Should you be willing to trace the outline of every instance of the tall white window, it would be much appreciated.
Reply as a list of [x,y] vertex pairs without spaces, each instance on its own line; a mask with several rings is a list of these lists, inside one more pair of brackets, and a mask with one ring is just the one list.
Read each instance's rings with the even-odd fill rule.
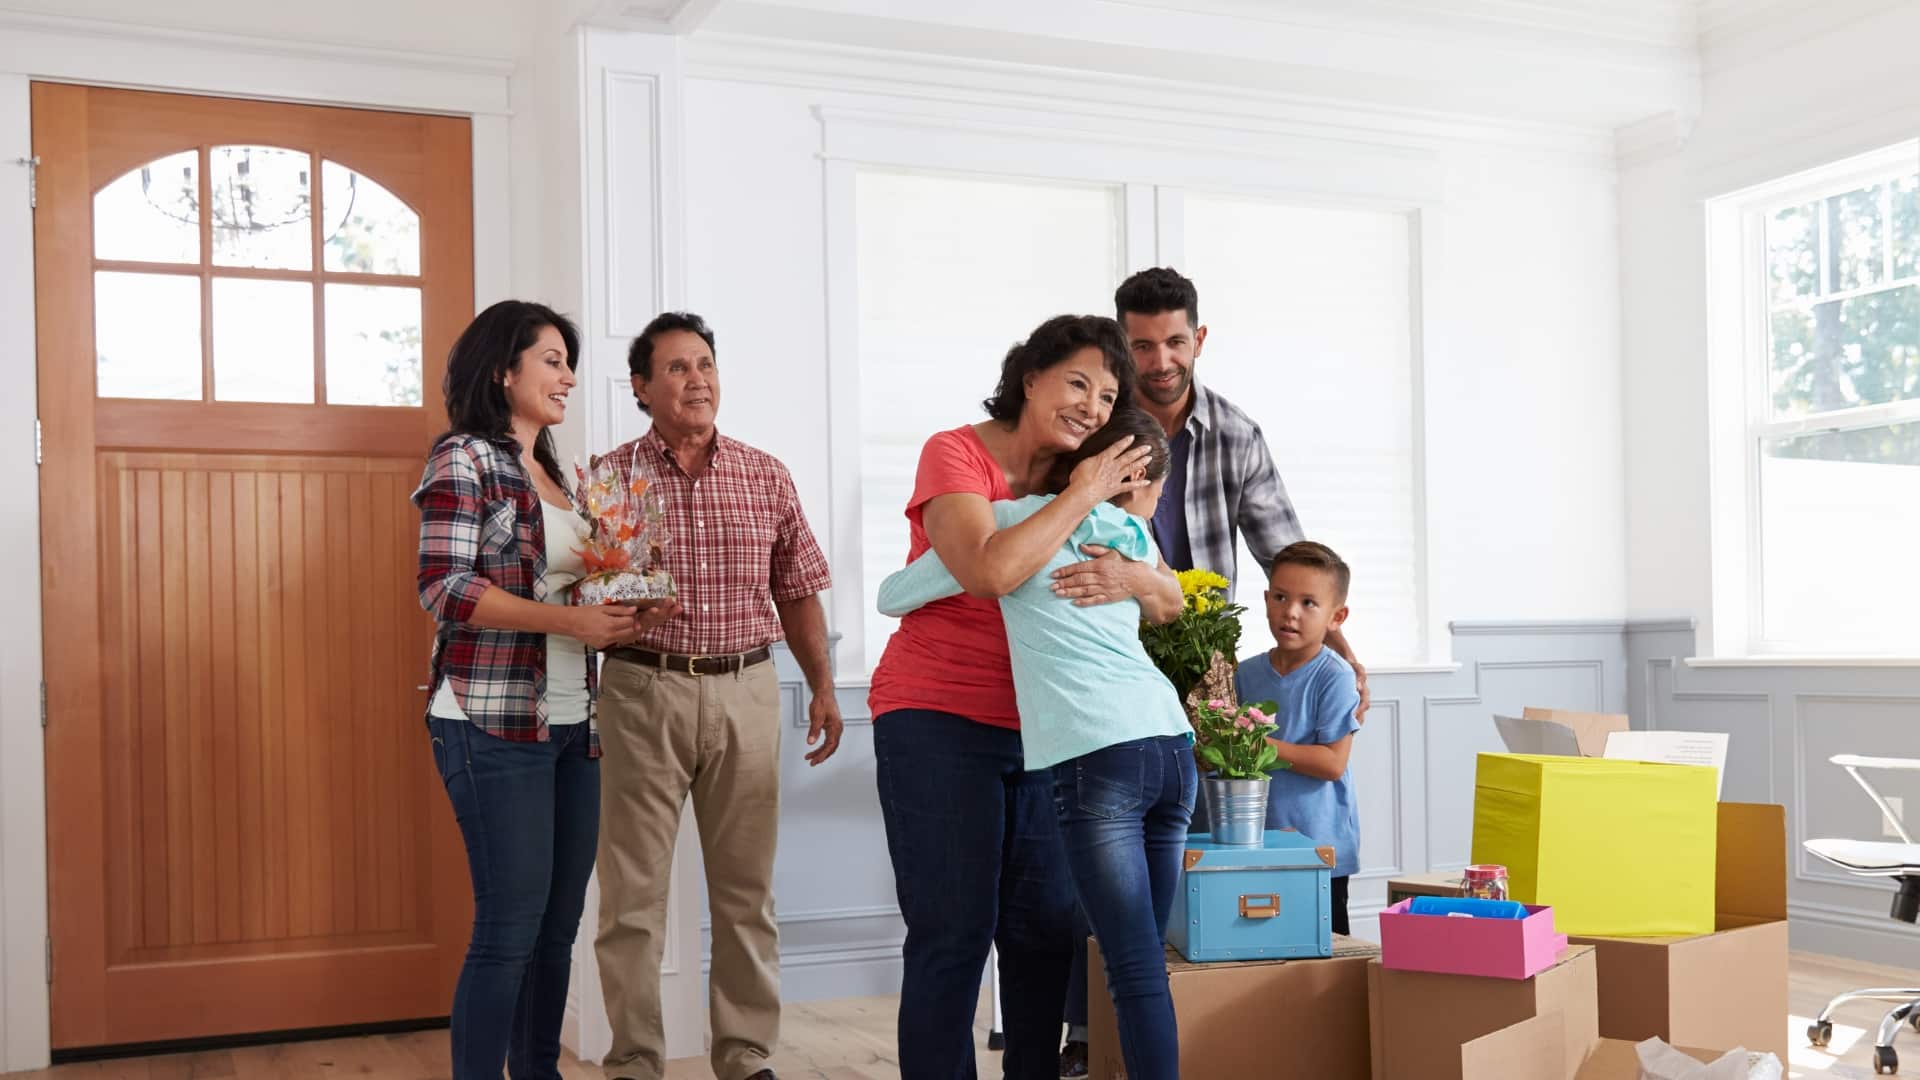
[[1743,456],[1747,471],[1747,621],[1752,652],[1911,653],[1920,648],[1920,575],[1914,572],[1915,537],[1920,537],[1920,148],[1910,144],[1888,153],[1858,159],[1753,195],[1744,201],[1744,380],[1746,415]]
[[[1239,406],[1259,424],[1308,537],[1331,546],[1353,569],[1348,636],[1368,664],[1425,661],[1424,622],[1418,589],[1420,558],[1412,308],[1412,220],[1405,213],[1287,205],[1245,198],[1187,193],[1184,202],[1184,261],[1179,267],[1199,288],[1200,320],[1210,329],[1195,377]],[[1259,566],[1241,545],[1236,600],[1246,606],[1241,654],[1270,647]]]
[[876,613],[878,584],[907,561],[908,525],[903,512],[911,493],[920,449],[929,435],[984,419],[980,401],[992,395],[1005,352],[1040,323],[1055,314],[1111,314],[1112,293],[1124,273],[1121,258],[1122,193],[1116,186],[1042,183],[923,172],[863,169],[856,172],[854,209],[857,235],[860,530],[863,619],[859,652],[842,647],[842,662],[870,673],[897,621]]

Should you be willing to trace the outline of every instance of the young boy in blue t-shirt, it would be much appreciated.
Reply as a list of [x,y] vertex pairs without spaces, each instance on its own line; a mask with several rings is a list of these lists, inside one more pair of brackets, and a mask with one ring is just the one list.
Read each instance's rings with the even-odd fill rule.
[[1321,844],[1332,845],[1337,855],[1331,878],[1333,932],[1349,934],[1347,891],[1349,877],[1356,871],[1359,830],[1353,785],[1348,765],[1360,696],[1353,666],[1323,643],[1328,632],[1341,626],[1349,614],[1346,602],[1351,575],[1348,565],[1326,545],[1304,540],[1283,548],[1274,559],[1265,597],[1266,614],[1276,644],[1271,651],[1244,659],[1236,670],[1235,687],[1240,702],[1272,701],[1278,706],[1273,719],[1279,728],[1268,737],[1282,761],[1291,766],[1271,772],[1266,828],[1292,828]]

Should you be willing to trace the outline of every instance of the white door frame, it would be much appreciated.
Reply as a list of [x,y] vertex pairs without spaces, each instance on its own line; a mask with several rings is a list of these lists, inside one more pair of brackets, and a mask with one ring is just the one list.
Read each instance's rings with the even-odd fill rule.
[[0,484],[13,493],[15,508],[0,518],[0,545],[33,570],[22,595],[9,598],[10,618],[0,621],[0,829],[0,1072],[42,1068],[49,1059],[45,774],[40,724],[41,634],[39,575],[39,480],[32,437],[36,406],[32,218],[27,196],[29,170],[19,160],[31,155],[29,82],[35,79],[333,105],[348,105],[468,116],[473,122],[475,301],[480,305],[508,295],[511,273],[509,62],[162,29],[71,18],[0,13],[0,363],[8,389],[0,395]]

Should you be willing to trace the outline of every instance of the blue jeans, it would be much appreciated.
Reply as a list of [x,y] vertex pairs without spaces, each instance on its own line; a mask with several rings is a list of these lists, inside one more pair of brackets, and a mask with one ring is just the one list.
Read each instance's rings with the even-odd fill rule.
[[1019,732],[928,710],[893,710],[876,718],[873,729],[878,791],[900,907],[907,929],[897,1035],[901,1075],[909,1080],[969,1080],[977,1075],[971,1031],[989,946],[997,948],[1006,1044],[1002,1062],[1004,1076],[1018,1080],[1056,1080],[1072,937],[1073,892],[1050,799],[1048,772],[1025,770]]
[[1165,929],[1182,870],[1182,861],[1198,782],[1189,739],[1163,735],[1117,744],[1053,766],[1054,801],[1078,898],[1101,950],[1117,1020],[1121,1050],[1130,1080],[1172,1080],[1178,1076],[1179,1045],[1164,955]]
[[587,723],[554,726],[550,742],[513,742],[488,734],[467,720],[429,719],[434,755],[467,848],[475,905],[473,934],[455,990],[451,1016],[452,1080],[499,1080],[504,1064],[513,1080],[558,1080],[559,1035],[567,999],[572,950],[597,845],[599,810],[599,761],[588,757]]

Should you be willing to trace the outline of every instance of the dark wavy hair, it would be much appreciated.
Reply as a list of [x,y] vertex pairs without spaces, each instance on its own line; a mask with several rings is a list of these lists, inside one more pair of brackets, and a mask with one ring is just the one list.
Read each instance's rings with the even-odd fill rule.
[[[714,333],[702,316],[689,312],[666,312],[655,317],[631,343],[628,355],[630,374],[648,380],[652,379],[652,353],[657,337],[669,332],[682,331],[694,333],[704,341],[717,362],[717,349]],[[635,402],[644,414],[651,410],[635,394]]]
[[[442,389],[450,425],[448,434],[468,434],[491,438],[511,437],[512,414],[503,384],[504,375],[518,369],[521,353],[534,345],[544,327],[553,327],[563,339],[569,370],[577,370],[580,335],[572,322],[545,305],[529,301],[505,300],[491,305],[476,316],[451,347]],[[534,459],[563,490],[571,490],[559,464],[550,431],[543,428],[534,442]]]
[[1059,494],[1070,484],[1072,471],[1084,460],[1096,456],[1127,436],[1133,436],[1129,449],[1147,445],[1152,451],[1145,463],[1145,479],[1150,483],[1166,476],[1170,468],[1170,451],[1167,437],[1159,422],[1139,406],[1129,405],[1114,410],[1106,424],[1086,438],[1076,450],[1056,457],[1049,469],[1046,486],[1048,491]]
[[1125,313],[1156,315],[1168,311],[1185,310],[1190,327],[1199,327],[1197,289],[1193,282],[1170,267],[1156,267],[1137,272],[1126,279],[1117,289],[1114,298],[1117,318],[1124,320]]
[[1004,423],[1016,423],[1025,406],[1025,376],[1052,368],[1083,348],[1094,347],[1101,351],[1105,367],[1118,381],[1114,412],[1132,404],[1137,377],[1135,365],[1120,325],[1112,319],[1090,315],[1058,315],[1042,323],[1025,341],[1015,345],[1005,356],[995,393],[981,403],[991,418]]

